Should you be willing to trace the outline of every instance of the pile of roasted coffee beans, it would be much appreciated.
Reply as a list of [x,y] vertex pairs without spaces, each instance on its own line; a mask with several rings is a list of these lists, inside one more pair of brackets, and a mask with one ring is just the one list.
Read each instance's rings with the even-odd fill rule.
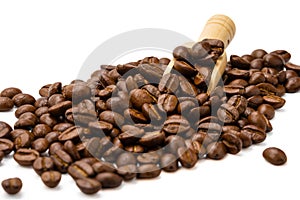
[[[218,87],[209,96],[206,92],[211,72],[217,59],[223,53],[224,47],[223,42],[216,40],[204,40],[189,48],[181,46],[175,49],[173,55],[177,59],[171,72],[163,77],[163,73],[170,60],[166,58],[147,57],[138,61],[116,66],[102,65],[99,70],[95,71],[87,81],[75,80],[66,86],[59,82],[42,86],[39,91],[40,97],[36,99],[17,88],[7,88],[0,93],[0,111],[9,111],[15,106],[16,121],[13,128],[4,121],[0,121],[0,160],[12,152],[16,162],[22,166],[31,166],[40,177],[43,183],[50,188],[56,187],[65,173],[69,174],[83,193],[94,194],[102,188],[114,188],[120,186],[122,182],[134,179],[148,179],[158,177],[162,171],[173,172],[181,168],[193,168],[199,159],[222,159],[227,153],[235,154],[253,144],[263,142],[272,128],[270,121],[274,116],[275,110],[284,106],[285,100],[281,97],[287,92],[297,92],[300,88],[300,66],[288,62],[291,56],[287,51],[279,50],[268,53],[260,48],[248,55],[240,56],[232,55]],[[268,161],[277,165],[284,164],[287,160],[285,154],[277,149],[268,149],[262,154]],[[11,194],[18,192],[22,186],[20,179],[10,179],[2,182],[4,189]]]

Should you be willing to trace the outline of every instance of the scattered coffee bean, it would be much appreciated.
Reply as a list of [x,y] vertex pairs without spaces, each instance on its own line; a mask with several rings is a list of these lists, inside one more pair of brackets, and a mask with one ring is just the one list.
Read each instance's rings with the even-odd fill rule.
[[8,194],[13,195],[19,193],[22,188],[22,184],[23,186],[21,179],[19,178],[8,178],[10,179],[6,179],[2,181],[2,184],[1,182],[3,188]]
[[275,147],[269,147],[263,151],[263,157],[270,163],[274,165],[282,165],[287,162],[287,157],[285,153],[280,149]]
[[85,178],[81,179],[77,179],[76,182],[76,183],[78,187],[83,193],[87,194],[91,195],[89,194],[94,194],[98,192],[102,187],[101,183],[98,181],[94,179],[90,178]]
[[61,173],[57,171],[47,171],[41,174],[41,178],[43,182],[46,186],[50,188],[54,188],[58,185],[61,180]]

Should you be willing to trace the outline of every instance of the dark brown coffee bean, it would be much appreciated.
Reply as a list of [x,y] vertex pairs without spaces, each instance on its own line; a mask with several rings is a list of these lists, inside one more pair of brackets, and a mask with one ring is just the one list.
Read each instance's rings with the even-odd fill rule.
[[190,129],[190,125],[188,121],[183,116],[177,115],[173,115],[169,117],[168,118],[164,123],[163,130],[167,133],[173,135],[179,134],[185,132]]
[[247,106],[247,99],[244,97],[240,95],[235,95],[231,97],[227,102],[229,104],[233,106],[238,110],[239,114],[245,113],[244,112]]
[[9,153],[12,151],[14,147],[14,143],[10,140],[8,139],[0,138],[0,151],[4,152],[5,155],[11,154]]
[[284,61],[287,62],[290,60],[291,56],[292,55],[288,52],[284,50],[276,50],[270,53],[272,54],[276,54],[283,58]]
[[251,69],[255,69],[259,70],[263,68],[264,64],[264,60],[261,58],[257,58],[253,60],[250,62],[250,67]]
[[288,79],[287,80],[287,81],[285,85],[286,91],[290,93],[294,93],[298,91],[299,91],[300,87],[300,77],[293,77]]
[[0,138],[8,138],[12,135],[11,134],[12,129],[10,125],[5,122],[1,121],[0,122]]
[[132,125],[126,125],[122,126],[122,133],[118,137],[123,144],[126,145],[132,145],[136,143],[144,134],[144,130],[139,128]]
[[268,67],[276,68],[281,69],[283,67],[284,63],[284,62],[283,58],[275,54],[267,54],[263,57],[264,61],[264,65]]
[[15,116],[18,118],[24,113],[28,112],[35,113],[36,109],[35,106],[34,106],[30,104],[26,104],[21,106],[15,111]]
[[231,55],[230,58],[230,62],[232,66],[232,67],[242,69],[249,69],[250,67],[250,63],[246,60],[236,55]]
[[15,106],[20,107],[22,105],[29,104],[34,105],[35,101],[36,101],[34,97],[29,94],[19,93],[20,94],[16,94],[12,99],[14,103],[14,105],[17,105]]
[[149,120],[151,120],[151,122],[157,122],[162,120],[163,118],[161,117],[163,117],[157,107],[158,106],[156,106],[152,104],[144,103],[146,104],[143,104],[142,108],[142,112],[145,117]]
[[163,94],[159,96],[157,104],[159,109],[163,112],[171,113],[176,109],[178,102],[178,100],[175,95],[165,94]]
[[174,74],[169,73],[165,75],[164,75],[160,81],[158,87],[158,88],[160,92],[171,93],[175,93],[175,92],[179,86],[179,81],[178,76]]
[[154,83],[158,83],[162,77],[164,71],[159,64],[140,64],[138,67],[138,69],[141,75],[150,82]]
[[283,85],[279,84],[278,83],[276,90],[277,88],[277,92],[276,95],[281,97],[285,95],[286,91],[286,89]]
[[222,127],[222,132],[225,132],[223,133],[228,132],[232,130],[235,131],[240,131],[240,128],[238,126],[232,125],[225,125],[223,126]]
[[269,147],[263,151],[263,157],[270,163],[274,165],[282,165],[286,163],[287,161],[287,157],[285,153],[281,149],[274,147]]
[[29,149],[21,148],[20,150],[19,148],[13,156],[14,159],[19,165],[24,166],[32,166],[34,161],[39,157],[39,152],[35,151],[37,150]]
[[242,142],[242,147],[245,148],[246,148],[252,145],[252,140],[251,135],[250,135],[245,132],[238,131],[234,130],[230,130],[226,132],[229,133],[236,135],[239,139],[240,138]]
[[93,162],[92,167],[95,173],[99,174],[100,173],[107,172],[111,172],[113,173],[117,171],[115,167],[112,163],[101,161],[99,161],[94,163]]
[[61,179],[61,173],[57,171],[47,171],[41,174],[41,179],[46,186],[50,188],[54,188],[60,183]]
[[239,112],[238,111],[234,106],[227,104],[222,104],[218,110],[217,113],[219,120],[220,120],[225,123],[231,123],[237,120],[239,116]]
[[58,103],[50,107],[48,110],[49,113],[54,116],[63,116],[65,114],[66,110],[72,107],[72,102],[70,101],[65,101]]
[[189,149],[185,147],[182,147],[178,148],[178,149],[177,153],[179,157],[179,161],[183,167],[187,168],[191,168],[195,166],[198,160],[198,158],[196,154],[196,153]]
[[22,183],[21,179],[19,178],[11,178],[3,180],[1,184],[2,184],[2,186],[5,191],[6,192],[11,195],[17,194],[21,189],[23,184]]
[[144,165],[140,165],[138,168],[137,178],[140,179],[148,179],[155,178],[159,176],[161,172],[161,169],[154,164],[142,164]]
[[269,104],[275,108],[276,109],[278,109],[284,106],[285,102],[285,99],[282,98],[278,96],[274,95],[265,95],[267,96],[263,96],[263,99],[265,103]]
[[246,80],[242,79],[236,79],[232,81],[227,85],[237,85],[245,87],[247,87],[249,84]]
[[12,140],[14,140],[20,135],[24,133],[30,134],[32,132],[27,131],[29,130],[21,129],[15,129],[10,132],[10,133]]
[[118,127],[118,126],[122,126],[120,125],[124,124],[124,117],[121,115],[115,112],[111,111],[104,111],[99,115],[99,119],[106,122],[110,123]]
[[263,58],[265,54],[266,56],[267,52],[265,50],[261,49],[258,49],[254,50],[251,54],[253,57],[258,58]]
[[74,126],[72,127],[71,127],[66,130],[59,135],[58,140],[63,142],[69,140],[77,141],[79,138],[79,134],[83,132],[82,128],[80,127]]
[[137,175],[138,169],[137,171],[137,166],[134,164],[129,164],[131,165],[126,165],[119,167],[118,166],[117,173],[122,177],[123,177],[124,180],[127,181],[134,179]]
[[187,77],[194,76],[197,74],[197,70],[187,62],[180,60],[176,60],[174,64],[174,70],[175,68],[178,72]]
[[246,100],[248,101],[248,106],[256,109],[256,108],[262,104],[264,102],[263,97],[260,96],[260,95],[257,95],[250,97]]
[[38,175],[40,175],[45,172],[48,171],[53,170],[54,168],[54,164],[51,158],[49,157],[38,157],[33,163],[33,168]]
[[34,140],[31,145],[32,148],[40,153],[42,153],[46,151],[47,150],[49,146],[49,142],[44,138],[39,138],[35,140]]
[[26,148],[30,147],[34,137],[31,132],[26,132],[24,133],[19,135],[15,138],[14,143],[15,149]]
[[41,97],[35,100],[37,101],[34,103],[34,107],[37,108],[44,107],[44,106],[48,107],[48,98],[46,97]]
[[76,83],[73,88],[72,95],[72,100],[74,104],[75,102],[75,104],[80,102],[85,99],[89,99],[91,96],[91,88],[89,87],[85,84],[80,83]]
[[96,176],[96,180],[100,182],[103,188],[114,188],[118,187],[122,184],[123,178],[120,176],[114,173],[110,172],[102,172],[104,173],[100,173]]
[[225,85],[223,89],[226,94],[229,95],[243,95],[245,93],[245,89],[244,86],[238,85]]
[[143,123],[141,124],[147,123],[148,120],[147,119],[143,114],[143,113],[135,109],[129,109],[131,108],[124,110],[124,116],[126,120],[133,121],[135,123]]
[[3,111],[9,111],[14,107],[14,103],[13,100],[7,97],[0,97],[0,112]]
[[50,113],[46,113],[40,116],[40,121],[38,121],[42,124],[46,124],[51,127],[55,126],[58,122],[56,118],[55,117],[50,115]]
[[177,158],[174,154],[168,153],[166,154],[164,154],[161,158],[160,165],[164,171],[169,172],[173,172],[177,171],[179,167],[178,164]]
[[243,70],[235,68],[231,69],[231,70],[227,72],[227,74],[231,80],[234,79],[247,79],[249,76],[249,71],[247,70]]
[[35,115],[38,117],[40,117],[44,114],[48,113],[48,107],[44,106],[43,107],[37,108],[35,112]]
[[118,73],[122,75],[131,70],[136,68],[137,66],[130,63],[122,65],[117,65],[116,69]]
[[51,131],[53,132],[49,132],[45,137],[45,138],[48,142],[50,146],[51,144],[58,141],[58,137],[60,134],[60,132],[58,131]]
[[44,124],[37,124],[33,129],[32,131],[33,135],[37,138],[45,137],[50,131],[51,133],[51,129],[48,125]]
[[78,187],[81,191],[82,192],[86,194],[94,194],[98,192],[102,187],[101,183],[98,181],[94,179],[90,178],[83,178],[85,179],[80,179],[76,180],[76,183]]
[[273,108],[274,107],[268,104],[263,104],[259,106],[257,110],[257,111],[266,116],[267,119],[271,120],[275,115],[275,109]]
[[135,164],[134,165],[137,163],[135,156],[132,153],[126,152],[124,153],[123,153],[120,155],[119,156],[117,160],[116,161],[116,165],[119,167],[127,165]]
[[158,153],[154,152],[147,152],[149,153],[144,153],[137,156],[137,161],[141,164],[155,164],[159,163],[160,157],[160,155]]
[[51,144],[49,148],[49,153],[50,155],[54,155],[54,153],[58,150],[62,150],[63,148],[63,144],[59,142],[55,142]]
[[266,130],[266,126],[267,126],[266,122],[263,116],[264,115],[257,111],[253,112],[248,116],[248,122],[251,124],[255,125],[265,131]]
[[260,95],[260,90],[257,86],[253,85],[251,85],[247,87],[246,86],[244,96],[250,98],[248,97]]
[[55,153],[51,155],[51,157],[57,169],[62,173],[66,173],[69,166],[73,161],[69,154],[64,151],[65,150],[60,149],[56,151],[55,152]]
[[152,132],[146,132],[144,136],[143,135],[139,141],[140,144],[142,145],[150,148],[153,147],[163,144],[163,143],[165,140],[165,133],[162,131],[156,131]]
[[173,51],[173,57],[179,60],[183,60],[188,61],[190,56],[189,57],[190,52],[189,54],[189,48],[188,48],[184,46],[180,46],[176,47]]
[[68,168],[68,173],[72,178],[76,180],[77,179],[81,179],[89,177],[91,177],[95,174],[94,173],[92,166],[85,162],[79,161],[74,162],[76,163],[71,164]]
[[12,99],[14,96],[20,93],[21,93],[23,92],[19,89],[14,87],[10,87],[8,88],[7,88],[1,91],[0,96],[1,97],[7,97]]
[[227,152],[233,154],[237,154],[241,150],[243,145],[242,141],[239,137],[232,133],[229,132],[222,134],[222,136],[221,136],[223,144],[226,146]]
[[225,146],[223,142],[219,141],[220,142],[214,142],[208,145],[207,148],[207,157],[211,159],[218,160],[219,160],[225,157],[225,156],[227,152],[226,146]]
[[266,138],[266,134],[264,130],[260,128],[255,125],[246,125],[246,127],[245,125],[241,131],[244,134],[250,135],[253,143],[255,144],[263,142]]
[[25,112],[27,113],[23,113],[19,118],[18,121],[15,122],[14,127],[16,129],[20,128],[29,129],[33,128],[38,122],[38,118],[34,114],[30,112]]
[[75,161],[80,159],[80,155],[76,147],[72,141],[71,140],[67,140],[64,144],[64,150],[71,156],[74,161],[75,159]]

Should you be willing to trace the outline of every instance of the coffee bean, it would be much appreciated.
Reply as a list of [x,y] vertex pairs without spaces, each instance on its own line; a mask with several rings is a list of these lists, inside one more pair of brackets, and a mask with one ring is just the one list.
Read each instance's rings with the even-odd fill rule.
[[261,58],[257,58],[253,59],[250,63],[250,67],[251,69],[255,69],[259,70],[263,68],[264,64],[264,60]]
[[263,104],[259,106],[257,110],[257,111],[266,116],[267,119],[271,120],[275,115],[275,109],[273,108],[274,107],[268,104]]
[[208,145],[207,148],[207,157],[211,159],[218,160],[219,160],[225,157],[225,156],[227,152],[226,147],[223,142],[219,141],[220,142],[214,142]]
[[69,166],[73,161],[69,154],[64,151],[65,150],[60,149],[56,151],[51,156],[51,157],[57,169],[62,173],[66,173]]
[[49,153],[50,155],[54,155],[54,153],[58,150],[63,149],[63,144],[59,142],[56,142],[52,143],[49,147]]
[[150,179],[155,178],[159,176],[161,172],[161,169],[154,164],[142,164],[144,165],[140,165],[137,170],[138,170],[137,177],[139,179]]
[[4,152],[5,155],[11,154],[10,153],[13,149],[14,148],[14,144],[11,140],[3,138],[0,138],[0,151]]
[[14,87],[10,87],[8,88],[7,88],[1,91],[0,96],[1,97],[7,97],[12,99],[14,96],[20,93],[21,93],[23,92],[19,89]]
[[244,133],[242,134],[246,134],[251,136],[252,141],[254,144],[263,142],[266,138],[266,134],[264,130],[255,125],[246,125],[246,127],[245,125],[241,131],[242,132]]
[[270,163],[274,165],[282,165],[287,162],[287,157],[285,153],[281,149],[274,147],[269,147],[263,151],[263,157]]
[[124,153],[123,153],[120,155],[119,156],[117,160],[116,161],[116,165],[119,167],[127,165],[135,164],[134,165],[137,163],[135,156],[132,153],[126,152]]
[[54,168],[54,164],[51,158],[49,157],[38,157],[33,163],[33,165],[32,165],[35,172],[39,175],[41,175],[43,173],[47,171],[53,170]]
[[286,91],[290,93],[293,93],[299,91],[300,87],[300,77],[294,77],[287,79],[287,81],[285,85]]
[[143,135],[139,141],[140,144],[149,148],[157,146],[163,144],[163,143],[165,140],[165,133],[162,131],[156,131],[152,132],[146,132],[144,136]]
[[32,134],[33,133],[28,132],[24,132],[24,133],[19,135],[15,138],[14,143],[15,149],[26,148],[30,147],[34,137]]
[[93,171],[94,170],[96,174],[97,172],[97,174],[105,172],[113,172],[113,173],[117,171],[115,167],[112,163],[101,161],[99,161],[92,164]]
[[261,105],[264,101],[263,97],[262,97],[259,95],[254,95],[256,96],[252,96],[247,99],[248,103],[248,106],[256,109],[257,107]]
[[239,131],[234,130],[230,130],[224,133],[228,133],[236,135],[242,142],[242,147],[245,148],[246,148],[252,145],[252,140],[251,135],[247,134],[248,133],[244,131],[242,132],[238,130]]
[[256,112],[252,112],[248,117],[248,119],[249,123],[255,125],[265,131],[266,130],[266,126],[267,126],[266,122],[263,116],[260,112],[254,111]]
[[265,54],[263,58],[264,60],[264,65],[268,67],[276,68],[281,69],[283,67],[284,63],[284,62],[283,58],[275,54],[266,54],[266,56]]
[[217,113],[218,117],[222,122],[227,123],[231,123],[237,120],[239,116],[239,112],[238,111],[234,106],[227,104],[222,104],[220,108],[218,109]]
[[36,109],[36,107],[30,104],[26,104],[21,106],[15,111],[15,115],[17,119],[18,118],[24,113],[28,112],[35,113]]
[[233,106],[238,110],[239,114],[245,113],[243,112],[246,110],[247,104],[247,99],[244,97],[240,95],[235,95],[231,97],[227,102],[229,104]]
[[183,75],[187,77],[191,76],[195,76],[197,74],[197,70],[187,62],[178,60],[176,60],[174,64],[174,69],[176,70]]
[[6,179],[2,181],[2,184],[1,182],[3,188],[8,194],[13,195],[19,193],[21,189],[23,184],[22,183],[21,179],[19,178],[8,178],[10,179]]
[[160,165],[164,171],[169,172],[173,172],[177,171],[179,167],[178,164],[177,157],[174,155],[170,153],[168,153],[164,154],[161,158]]
[[171,153],[175,155],[177,155],[178,149],[181,147],[186,147],[185,142],[183,138],[177,135],[171,135],[167,137],[165,141],[166,145],[166,151]]
[[39,152],[36,152],[38,151],[31,149],[21,148],[16,151],[16,152],[13,156],[14,159],[19,165],[24,166],[32,166],[34,162],[39,156]]
[[157,104],[159,109],[163,112],[171,113],[176,109],[178,102],[178,100],[175,95],[167,94],[163,94],[159,96]]
[[121,115],[115,112],[111,111],[104,111],[99,115],[99,119],[106,122],[110,123],[116,126],[122,126],[120,125],[124,124],[124,117]]
[[246,60],[236,55],[231,55],[230,58],[230,62],[232,66],[232,67],[242,69],[249,69],[250,67],[250,63]]
[[103,188],[114,188],[118,187],[122,184],[123,178],[120,176],[114,173],[110,172],[102,172],[104,173],[100,173],[96,176],[96,180],[100,182]]
[[178,76],[174,74],[169,73],[165,75],[164,75],[160,81],[158,87],[159,91],[162,92],[171,93],[175,93],[175,92],[179,86],[179,81]]
[[86,194],[94,194],[98,192],[102,187],[101,183],[98,181],[94,179],[90,178],[84,178],[82,179],[78,179],[77,178],[76,183],[78,187],[81,191],[82,192]]
[[85,162],[80,161],[76,161],[76,162],[70,165],[67,170],[69,175],[71,175],[72,178],[76,180],[77,179],[81,179],[89,177],[92,177],[94,175],[94,171],[92,167],[92,166]]
[[65,114],[66,110],[72,107],[72,102],[70,101],[65,101],[58,103],[50,107],[48,110],[49,113],[54,116],[63,116]]
[[167,133],[173,135],[179,134],[188,131],[190,127],[189,122],[183,116],[177,115],[173,115],[169,117],[168,118],[164,123],[163,130]]
[[191,168],[195,166],[198,160],[198,158],[196,154],[196,153],[189,149],[184,147],[180,147],[177,152],[179,156],[179,161],[183,167],[187,168]]
[[126,120],[131,121],[133,121],[135,123],[147,123],[148,120],[147,119],[143,114],[143,113],[135,109],[126,109],[124,112],[124,116]]
[[14,103],[14,105],[17,105],[15,106],[20,107],[22,105],[29,104],[34,105],[35,101],[36,101],[34,97],[29,94],[19,93],[20,94],[16,94],[12,99]]
[[80,155],[76,147],[72,141],[71,140],[67,140],[64,144],[64,150],[71,156],[74,161],[75,159],[75,161],[80,159]]
[[43,153],[44,152],[48,149],[49,145],[49,142],[44,138],[39,138],[35,140],[34,140],[31,145],[32,149],[33,149],[39,152],[39,153]]
[[16,129],[20,128],[29,129],[33,128],[38,122],[38,119],[33,113],[29,112],[25,112],[27,113],[23,113],[19,118],[18,121],[15,122],[14,127]]
[[0,122],[0,138],[8,138],[12,135],[11,134],[12,129],[10,125],[5,122],[1,121]]
[[223,144],[226,146],[227,152],[233,154],[237,154],[241,150],[243,145],[242,141],[239,137],[232,133],[229,132],[222,134],[222,136],[221,136]]
[[47,171],[41,174],[41,178],[43,182],[46,186],[50,188],[54,188],[58,185],[61,180],[61,173],[57,171]]
[[189,58],[190,56],[189,49],[187,47],[183,46],[179,46],[177,47],[173,50],[173,57],[177,59],[178,60],[183,60],[187,61],[191,59]]
[[285,103],[285,99],[282,98],[278,96],[274,95],[265,95],[267,96],[263,96],[263,101],[264,99],[265,103],[270,104],[272,106],[273,106],[274,109],[278,109],[284,106]]
[[51,127],[55,126],[58,122],[58,121],[53,115],[52,117],[50,113],[44,113],[46,114],[41,115],[39,121],[41,124],[45,124],[49,126],[50,127]]
[[13,100],[7,97],[0,97],[0,112],[3,111],[9,111],[14,107],[14,103]]
[[69,128],[63,132],[59,135],[58,140],[64,142],[68,140],[77,141],[79,138],[79,134],[83,131],[81,127],[73,126]]

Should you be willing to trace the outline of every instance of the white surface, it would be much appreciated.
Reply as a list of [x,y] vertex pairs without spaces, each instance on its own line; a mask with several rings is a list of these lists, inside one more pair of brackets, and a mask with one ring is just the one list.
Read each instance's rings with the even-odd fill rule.
[[[286,49],[292,53],[292,61],[299,64],[300,58],[298,20],[300,16],[297,1],[229,1],[188,1],[159,1],[153,0],[149,2],[141,1],[47,1],[28,1],[0,1],[0,8],[0,90],[10,86],[20,87],[23,91],[38,96],[38,89],[44,84],[60,81],[66,84],[76,78],[77,73],[85,59],[96,47],[109,38],[125,31],[140,28],[163,28],[179,32],[191,38],[198,38],[203,25],[210,16],[217,13],[227,14],[235,21],[237,29],[236,36],[227,50],[227,55],[234,54],[242,55],[248,53],[257,48],[263,48],[269,51],[277,49]],[[285,96],[287,102],[283,109],[276,112],[276,117],[272,120],[273,130],[262,144],[253,146],[235,156],[229,155],[221,161],[201,160],[193,170],[180,170],[173,174],[162,173],[159,179],[146,181],[136,181],[124,184],[119,189],[102,191],[93,196],[82,195],[69,176],[63,176],[62,181],[57,189],[47,189],[33,170],[19,167],[12,158],[5,158],[0,165],[0,180],[10,177],[18,176],[22,178],[24,185],[21,193],[15,196],[9,196],[0,188],[0,199],[57,199],[63,197],[74,200],[79,199],[162,199],[252,199],[299,199],[300,162],[299,153],[299,105],[300,93]],[[279,167],[271,166],[261,156],[263,149],[270,146],[276,146],[284,150],[289,158],[286,165]],[[12,113],[0,113],[0,119],[13,124],[15,120]]]

